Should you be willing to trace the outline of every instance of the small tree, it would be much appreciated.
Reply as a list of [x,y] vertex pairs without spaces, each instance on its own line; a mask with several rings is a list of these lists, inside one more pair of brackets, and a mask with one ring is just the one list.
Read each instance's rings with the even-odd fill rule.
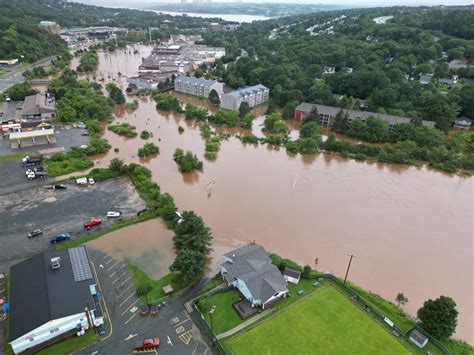
[[152,288],[150,284],[141,284],[138,288],[137,286],[136,292],[138,296],[145,296],[146,298],[146,302],[148,306],[148,298],[147,296],[149,292],[150,292]]
[[211,103],[215,105],[219,105],[220,103],[220,99],[218,94],[216,90],[214,89],[212,89],[209,94],[209,96],[208,98]]
[[198,279],[202,276],[204,272],[205,256],[203,253],[193,250],[187,249],[183,249],[178,255],[169,269],[172,272],[178,272],[180,276],[185,283],[188,283]]
[[302,277],[306,279],[312,278],[311,277],[311,270],[312,272],[310,265],[305,265],[303,269]]
[[408,303],[408,299],[409,298],[405,297],[404,293],[400,292],[399,292],[396,297],[395,299],[397,303],[397,307],[400,307],[400,305],[406,305],[404,304]]
[[456,309],[456,304],[452,298],[445,296],[441,296],[435,300],[430,299],[424,302],[423,307],[418,310],[417,315],[423,329],[438,339],[448,338],[456,331],[458,311]]
[[241,118],[243,117],[250,112],[250,107],[248,103],[249,102],[242,102],[239,108],[239,114]]

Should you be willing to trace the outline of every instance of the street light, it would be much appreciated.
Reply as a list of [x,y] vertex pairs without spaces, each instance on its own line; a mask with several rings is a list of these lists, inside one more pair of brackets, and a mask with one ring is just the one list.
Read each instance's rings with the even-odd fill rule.
[[350,258],[348,265],[347,270],[345,275],[344,284],[346,284],[346,282],[349,271],[351,264],[353,258],[357,256],[353,254],[346,254],[351,257]]
[[211,323],[211,340],[213,346],[214,344],[214,339],[213,322],[213,314],[215,310],[215,305],[213,305],[210,311],[209,311]]

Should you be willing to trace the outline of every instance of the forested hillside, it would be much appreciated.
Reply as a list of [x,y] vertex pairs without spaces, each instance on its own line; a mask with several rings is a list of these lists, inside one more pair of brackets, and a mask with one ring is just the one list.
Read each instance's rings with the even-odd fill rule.
[[[371,110],[436,121],[439,128],[447,130],[457,115],[465,115],[474,119],[474,86],[460,84],[450,89],[437,85],[437,78],[451,78],[453,74],[459,75],[461,83],[474,79],[474,68],[466,65],[474,63],[474,43],[472,35],[474,23],[474,11],[465,8],[391,8],[346,10],[305,15],[243,25],[234,32],[206,33],[205,42],[212,45],[225,45],[228,54],[223,60],[229,64],[225,70],[223,65],[218,65],[213,73],[223,78],[232,87],[261,83],[269,87],[276,104],[289,107],[289,111],[299,102],[304,101],[355,108],[365,101],[365,107]],[[422,74],[434,74],[433,79],[429,85],[421,85],[419,79]],[[468,68],[450,69],[448,63],[453,60],[461,60]],[[324,75],[324,67],[334,67],[335,73]],[[383,16],[394,16],[378,24],[374,19]],[[339,101],[335,94],[345,96]]]
[[203,26],[204,20],[199,18],[189,18],[179,17],[175,18],[165,15],[159,15],[153,12],[125,9],[115,9],[86,5],[78,3],[56,0],[0,0],[0,59],[19,58],[22,54],[28,62],[34,61],[52,54],[56,54],[66,49],[65,43],[57,36],[48,33],[39,29],[38,25],[40,21],[45,20],[56,21],[61,27],[82,26],[114,26],[130,28],[137,28],[158,27],[164,19],[174,20],[179,29],[191,29]]

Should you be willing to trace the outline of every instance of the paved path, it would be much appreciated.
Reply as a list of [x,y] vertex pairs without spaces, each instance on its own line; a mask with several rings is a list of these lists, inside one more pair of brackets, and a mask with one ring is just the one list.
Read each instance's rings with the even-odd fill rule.
[[236,333],[242,329],[256,322],[262,318],[273,312],[273,309],[268,309],[255,316],[241,324],[223,333],[216,335],[216,338],[219,340],[223,338],[225,338],[232,335]]

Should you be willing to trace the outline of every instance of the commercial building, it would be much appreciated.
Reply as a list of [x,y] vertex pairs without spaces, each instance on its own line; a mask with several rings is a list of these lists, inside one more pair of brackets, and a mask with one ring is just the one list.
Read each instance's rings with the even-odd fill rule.
[[242,102],[247,102],[251,108],[266,102],[269,100],[269,89],[262,85],[255,85],[257,86],[248,87],[241,89],[222,95],[221,100],[221,107],[225,109],[236,111],[239,110],[240,106]]
[[157,88],[158,84],[168,81],[172,82],[174,78],[175,78],[180,74],[177,72],[167,72],[163,73],[159,72],[148,72],[146,73],[141,73],[137,76],[129,78],[127,78],[127,83],[132,87],[142,89],[148,89],[153,90]]
[[142,63],[139,67],[139,72],[150,71],[177,71],[181,73],[191,72],[196,69],[197,66],[203,64],[209,65],[225,55],[225,48],[217,47],[210,47],[202,45],[189,44],[181,39],[179,43],[163,43],[154,47],[152,54],[143,60]]
[[221,274],[228,284],[233,286],[238,289],[248,302],[254,307],[260,307],[264,309],[280,299],[288,296],[287,282],[277,267],[271,263],[271,260],[268,254],[262,246],[255,244],[249,244],[225,254],[223,263],[221,265]]
[[[364,121],[369,117],[374,117],[382,120],[388,123],[390,130],[394,128],[396,124],[407,123],[411,123],[411,118],[373,112],[344,109],[337,107],[307,103],[302,103],[296,107],[294,118],[297,120],[302,120],[309,115],[312,110],[316,108],[320,118],[320,123],[323,125],[332,125],[336,115],[342,110],[343,114],[348,114],[350,121],[357,119]],[[435,126],[435,122],[422,120],[421,124],[424,126],[433,127]]]
[[52,21],[41,21],[39,25],[40,28],[47,31],[51,33],[58,34],[59,36],[60,32],[60,27],[56,22]]
[[96,280],[92,271],[90,261],[85,246],[40,253],[11,267],[10,278],[9,342],[15,353],[34,353],[60,340],[76,334],[82,334],[85,330],[102,325],[104,321],[99,299],[100,295],[96,287]]
[[21,113],[22,120],[26,121],[35,120],[49,120],[53,119],[56,115],[56,104],[54,95],[48,93],[44,94],[38,94],[25,97]]
[[182,75],[176,78],[174,83],[175,87],[175,91],[187,94],[203,97],[207,98],[212,90],[214,90],[221,96],[223,93],[223,84],[215,80],[207,80],[203,78],[197,78]]

